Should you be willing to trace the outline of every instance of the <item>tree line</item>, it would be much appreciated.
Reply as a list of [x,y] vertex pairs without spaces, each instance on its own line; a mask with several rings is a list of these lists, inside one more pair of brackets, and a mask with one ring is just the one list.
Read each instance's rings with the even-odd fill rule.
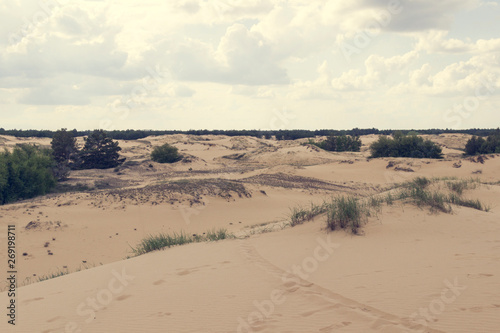
[[[144,138],[148,136],[168,135],[173,134],[208,135],[247,136],[270,139],[274,137],[278,140],[293,140],[303,138],[311,138],[317,136],[337,136],[348,135],[353,137],[357,136],[373,134],[382,135],[391,135],[398,131],[407,134],[413,132],[417,132],[420,134],[434,134],[453,133],[468,134],[478,136],[488,136],[494,134],[495,129],[481,129],[477,128],[460,130],[456,129],[395,130],[389,129],[381,130],[374,128],[362,129],[358,128],[354,128],[349,130],[336,130],[330,129],[308,130],[293,129],[287,130],[191,130],[184,131],[178,130],[135,130],[131,129],[106,131],[107,135],[112,139],[117,140],[135,140]],[[22,130],[18,129],[6,130],[0,127],[0,135],[9,135],[19,137],[46,137],[51,138],[55,135],[57,131],[45,130]],[[89,130],[79,131],[75,129],[69,131],[74,137],[91,135],[92,131]]]

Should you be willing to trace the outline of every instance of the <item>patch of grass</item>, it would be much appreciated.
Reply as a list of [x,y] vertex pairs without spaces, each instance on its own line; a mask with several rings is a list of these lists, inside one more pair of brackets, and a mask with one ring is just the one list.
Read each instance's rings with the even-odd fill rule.
[[388,192],[385,198],[385,202],[388,204],[386,205],[392,205],[394,203],[394,199],[393,195],[389,192],[389,194]]
[[379,209],[384,201],[384,199],[379,197],[371,196],[369,199],[369,203],[368,201],[369,206],[374,208]]
[[[65,269],[59,269],[55,272],[43,275],[38,276],[36,281],[34,282],[40,282],[51,279],[66,275],[71,273],[68,268],[63,268]],[[74,271],[77,272],[91,268],[97,266],[94,264],[89,264],[85,263],[87,264],[83,264],[83,267],[81,266]]]
[[155,235],[151,235],[143,239],[136,247],[132,249],[136,256],[141,255],[146,253],[171,247],[181,245],[198,242],[209,241],[215,241],[234,237],[232,234],[228,233],[226,229],[222,229],[216,230],[214,229],[207,232],[203,235],[195,234],[191,236],[184,233],[173,233],[172,235],[163,233]]
[[[456,178],[447,177],[445,178],[434,178],[431,180],[424,178],[417,178],[410,182],[404,183],[397,198],[401,200],[410,199],[419,207],[430,207],[431,211],[441,211],[447,213],[451,212],[451,204],[482,210],[488,211],[490,207],[485,207],[479,200],[465,199],[461,197],[463,193],[466,189],[473,189],[477,187],[477,183],[481,180],[472,178],[463,180],[459,180]],[[438,182],[443,180],[451,193],[447,194],[435,191],[426,190],[426,187],[435,182]]]
[[447,187],[452,191],[457,193],[458,195],[462,195],[464,191],[464,190],[471,189],[475,189],[477,185],[477,180],[472,178],[468,180],[452,181],[450,181],[446,182]]
[[431,180],[425,177],[415,177],[410,184],[414,187],[417,188],[424,188],[431,184]]
[[327,212],[327,225],[331,230],[342,229],[348,229],[354,234],[358,234],[360,228],[367,215],[367,209],[357,198],[349,196],[348,197],[343,196],[333,199],[331,204],[328,205]]
[[156,235],[151,235],[143,239],[137,246],[133,251],[137,255],[139,255],[177,245],[182,245],[188,243],[190,243],[194,241],[193,237],[191,237],[181,232],[180,234],[174,233],[171,235],[163,233]]
[[90,191],[95,189],[95,187],[91,187],[86,184],[78,182],[74,185],[69,184],[65,183],[58,183],[51,192],[54,193],[58,193],[77,192],[83,192]]
[[327,210],[327,204],[325,203],[319,205],[311,203],[309,209],[301,207],[295,207],[291,209],[290,220],[290,225],[293,226],[304,223],[303,222],[312,220],[315,217],[326,212]]
[[43,275],[38,276],[38,282],[40,282],[51,279],[56,278],[61,276],[66,275],[70,273],[68,269],[64,269],[66,270],[59,270],[55,272],[49,274]]
[[465,199],[454,193],[451,193],[448,198],[449,202],[456,205],[465,207],[472,208],[479,210],[489,211],[489,207],[484,206],[481,202],[480,200],[476,199],[477,200],[471,199]]
[[206,236],[205,236],[208,241],[215,241],[231,238],[232,235],[228,233],[227,229],[222,229],[216,230],[214,229],[207,232],[206,231]]

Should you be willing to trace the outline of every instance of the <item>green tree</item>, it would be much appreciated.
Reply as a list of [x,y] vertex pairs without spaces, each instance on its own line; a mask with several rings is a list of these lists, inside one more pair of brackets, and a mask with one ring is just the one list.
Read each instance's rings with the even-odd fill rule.
[[118,142],[112,140],[104,130],[94,130],[85,140],[85,144],[79,154],[80,159],[79,168],[84,169],[102,169],[113,168],[121,164],[125,159],[120,159],[119,151],[121,151],[121,147],[119,147]]
[[156,162],[161,163],[173,163],[181,159],[181,157],[178,153],[178,149],[177,148],[166,143],[164,145],[158,146],[154,148],[151,154],[151,159]]
[[0,198],[2,204],[21,199],[25,199],[40,195],[46,194],[56,183],[52,170],[54,163],[50,150],[46,149],[40,149],[35,146],[24,144],[16,146],[12,152],[6,150],[0,154]]
[[76,142],[73,132],[69,132],[64,128],[57,131],[54,135],[51,142],[52,154],[56,163],[54,170],[54,174],[58,180],[65,180],[68,178],[70,170],[70,165],[72,161],[74,162],[76,158],[77,149]]
[[73,132],[69,132],[64,128],[54,133],[51,143],[52,151],[53,157],[54,155],[54,160],[58,163],[69,161],[73,156],[77,150],[76,143],[76,139],[73,135]]

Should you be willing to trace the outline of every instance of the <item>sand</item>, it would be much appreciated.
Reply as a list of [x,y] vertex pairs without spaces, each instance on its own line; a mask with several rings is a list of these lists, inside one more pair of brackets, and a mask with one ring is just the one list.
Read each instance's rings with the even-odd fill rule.
[[[460,152],[469,136],[460,134],[427,136],[442,146],[446,157],[442,160],[387,158],[369,160],[368,145],[377,138],[373,135],[362,137],[363,146],[360,153],[328,153],[303,144],[304,140],[282,142],[245,137],[171,135],[119,142],[127,162],[119,169],[74,171],[64,186],[73,190],[0,206],[0,254],[4,275],[7,270],[6,230],[8,224],[15,224],[17,229],[18,277],[16,326],[7,324],[8,286],[5,277],[1,283],[0,303],[3,310],[0,331],[8,332],[497,332],[500,325],[500,220],[499,155],[492,155],[483,163],[463,158]],[[465,191],[464,197],[478,199],[491,208],[488,212],[454,206],[451,214],[431,212],[408,203],[385,205],[368,219],[360,235],[326,230],[324,214],[299,226],[287,227],[291,209],[346,194],[361,198],[384,193],[394,185],[419,176],[438,177],[478,178],[478,187]],[[131,249],[150,234],[180,232],[200,234],[215,228],[225,228],[238,238],[179,246],[138,256]],[[153,147],[166,142],[175,145],[186,158],[169,166],[151,162],[148,157]],[[0,146],[10,149],[17,143],[28,142],[48,146],[51,139],[28,138],[24,139],[1,136]],[[38,279],[62,271],[70,273],[38,283]]]

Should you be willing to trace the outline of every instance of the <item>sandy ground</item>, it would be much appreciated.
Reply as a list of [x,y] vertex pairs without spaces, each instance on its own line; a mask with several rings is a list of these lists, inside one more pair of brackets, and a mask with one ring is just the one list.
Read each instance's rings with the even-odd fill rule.
[[[500,325],[500,186],[500,156],[491,155],[482,163],[460,156],[469,135],[447,134],[428,137],[443,146],[444,160],[388,158],[369,160],[368,146],[377,136],[362,136],[363,146],[360,153],[330,153],[302,144],[303,140],[281,142],[244,137],[171,135],[119,142],[127,162],[117,169],[75,171],[56,193],[0,207],[0,254],[4,277],[0,283],[0,290],[7,290],[7,225],[15,223],[17,238],[17,309],[16,326],[7,324],[8,291],[0,292],[1,313],[0,332],[386,332],[497,332]],[[482,183],[465,193],[464,197],[477,198],[492,209],[487,212],[456,206],[451,214],[435,213],[406,204],[387,206],[369,218],[359,237],[343,231],[327,232],[324,215],[296,227],[282,227],[289,221],[290,209],[344,194],[366,197],[390,190],[393,184],[410,180],[416,176],[476,178]],[[190,244],[135,257],[132,249],[145,237],[158,232],[200,234],[215,228],[225,228],[239,237],[217,242]],[[162,165],[148,160],[153,147],[166,142],[175,145],[186,158],[172,165]],[[0,146],[9,149],[21,141],[49,146],[50,139],[0,137]],[[62,271],[70,274],[38,282],[42,278]]]

